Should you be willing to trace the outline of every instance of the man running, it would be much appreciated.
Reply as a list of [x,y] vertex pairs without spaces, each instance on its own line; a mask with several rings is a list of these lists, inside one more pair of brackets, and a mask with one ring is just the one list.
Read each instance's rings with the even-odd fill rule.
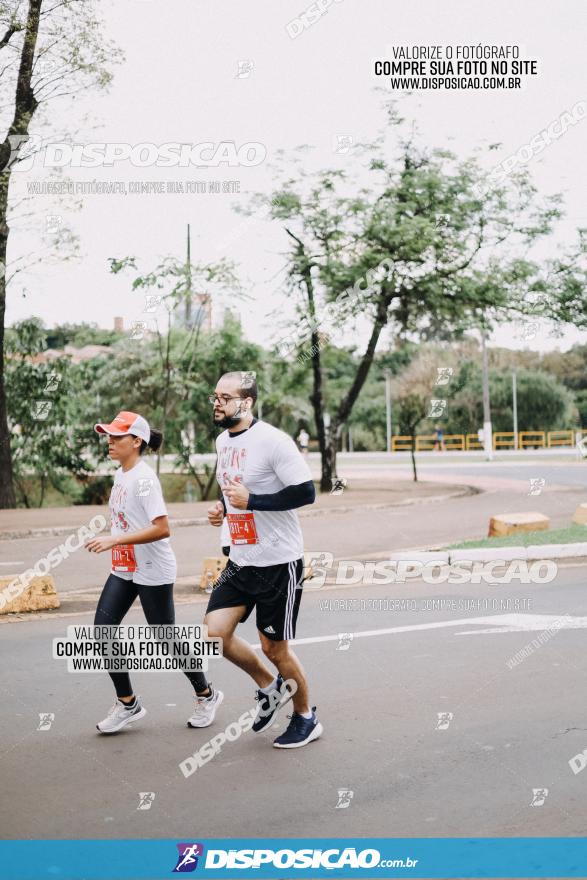
[[[270,725],[275,712],[290,697],[285,681],[293,680],[297,687],[293,697],[294,710],[287,730],[275,739],[273,745],[278,748],[297,748],[317,739],[324,730],[309,702],[307,684],[303,668],[288,643],[295,635],[297,617],[302,594],[303,568],[303,538],[295,508],[315,502],[315,489],[309,469],[291,437],[272,426],[253,417],[252,410],[257,398],[257,388],[254,373],[226,372],[220,379],[210,400],[214,407],[213,418],[215,425],[225,429],[217,439],[217,477],[224,498],[207,511],[211,525],[221,526],[226,515],[231,537],[229,560],[212,593],[204,620],[209,636],[223,638],[223,655],[252,676],[258,687],[259,710],[252,729],[257,733]],[[249,645],[234,634],[237,624],[246,620],[256,606],[256,623],[263,652],[278,670],[276,678]]]

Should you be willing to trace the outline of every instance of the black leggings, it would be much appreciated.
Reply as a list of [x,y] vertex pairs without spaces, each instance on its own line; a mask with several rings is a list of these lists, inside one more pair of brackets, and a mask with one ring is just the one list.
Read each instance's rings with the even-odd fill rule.
[[[150,625],[161,624],[173,624],[175,620],[175,612],[173,600],[173,584],[150,586],[136,584],[131,580],[126,580],[110,574],[104,586],[95,614],[94,625],[119,625],[138,595],[147,621]],[[129,675],[123,672],[109,672],[118,697],[132,696],[133,692]],[[207,689],[208,685],[206,677],[203,672],[184,672],[197,693],[201,693]]]

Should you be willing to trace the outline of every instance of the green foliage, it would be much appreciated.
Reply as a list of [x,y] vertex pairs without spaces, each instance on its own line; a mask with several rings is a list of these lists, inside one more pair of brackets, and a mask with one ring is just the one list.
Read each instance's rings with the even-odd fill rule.
[[74,500],[74,504],[87,505],[102,505],[108,503],[109,498],[112,487],[112,476],[102,476],[90,477],[82,481],[81,491],[79,488]]
[[[536,263],[526,257],[535,242],[550,235],[562,214],[559,195],[540,197],[524,171],[480,195],[477,187],[482,171],[474,159],[462,161],[448,151],[419,148],[412,133],[399,138],[393,151],[372,152],[386,146],[384,139],[365,146],[371,183],[357,190],[355,168],[306,172],[290,164],[284,176],[281,170],[269,201],[271,217],[283,227],[289,243],[287,289],[297,297],[298,323],[280,340],[279,348],[299,352],[300,347],[311,348],[313,370],[310,398],[321,451],[321,491],[329,491],[336,472],[337,440],[344,426],[351,424],[357,406],[361,431],[356,435],[363,444],[369,431],[377,444],[381,437],[380,405],[370,406],[366,386],[383,330],[389,326],[399,341],[415,338],[453,343],[464,338],[471,328],[489,329],[502,321],[535,314],[538,300],[542,317],[587,325],[584,303],[586,238],[580,230],[576,246],[555,260]],[[333,369],[327,353],[316,344],[321,334],[339,331],[349,338],[358,320],[369,325],[369,340],[362,354],[349,363],[345,355]],[[402,420],[415,415],[413,395],[427,399],[421,388],[403,393]],[[403,123],[393,112],[388,120],[395,126]],[[567,417],[566,402],[557,412]],[[352,156],[362,159],[360,148]]]
[[587,390],[587,345],[575,345],[565,353],[557,351],[544,354],[540,359],[540,367],[558,378],[561,383],[573,390]]
[[406,435],[415,435],[420,422],[424,419],[426,413],[428,401],[420,395],[415,393],[408,393],[401,397],[398,402],[398,416],[400,433]]
[[[520,431],[568,429],[575,425],[573,396],[555,377],[539,371],[520,370],[517,374],[517,393],[518,427]],[[482,386],[481,370],[477,364],[466,362],[461,366],[457,379],[462,388],[449,398],[445,433],[476,433],[483,423]],[[492,423],[493,431],[513,431],[513,392],[511,371],[499,372],[491,371],[489,377]]]
[[[303,424],[315,438],[311,403],[312,379],[310,362],[281,358],[244,338],[239,324],[230,321],[219,330],[195,336],[186,328],[172,327],[169,349],[169,387],[165,419],[160,395],[166,375],[159,345],[166,336],[134,341],[126,338],[111,345],[111,355],[75,364],[65,357],[44,365],[34,360],[46,345],[46,331],[41,322],[33,319],[16,324],[8,333],[9,352],[6,365],[19,502],[33,507],[59,492],[75,503],[92,504],[107,500],[112,477],[91,475],[94,467],[106,464],[105,443],[93,430],[94,422],[111,420],[120,409],[136,410],[165,432],[164,453],[176,456],[177,479],[191,479],[195,497],[208,497],[216,492],[213,469],[195,463],[194,454],[212,452],[218,431],[213,425],[208,397],[222,372],[242,369],[256,371],[263,417],[295,437]],[[475,433],[482,423],[481,361],[475,347],[418,346],[410,343],[377,355],[345,427],[352,429],[355,451],[383,450],[386,436],[385,370],[392,372],[394,434],[432,433],[434,422],[425,417],[430,396],[448,397],[448,418],[441,420],[446,433]],[[519,430],[563,429],[577,426],[577,410],[583,426],[587,426],[587,388],[572,392],[562,384],[565,354],[558,359],[529,352],[516,353],[491,349],[490,389],[494,430],[512,431],[511,355],[530,365],[517,370]],[[322,350],[322,369],[326,381],[325,410],[335,413],[361,358],[355,349],[341,349],[328,344]],[[434,390],[436,365],[454,364],[456,370],[447,387]],[[47,420],[38,420],[33,414],[37,399],[52,403]],[[572,383],[580,380],[579,349],[570,360]],[[549,363],[559,377],[538,368]],[[180,498],[185,495],[185,487],[178,490]]]
[[[92,468],[83,457],[85,446],[84,430],[77,419],[77,405],[75,391],[75,369],[67,359],[61,358],[46,364],[33,362],[44,346],[43,328],[39,321],[32,319],[14,325],[7,339],[6,382],[15,482],[19,502],[27,506],[42,506],[48,486],[62,492],[71,492],[73,488],[72,476],[86,474]],[[32,474],[40,478],[33,491],[28,479]]]
[[579,423],[581,428],[587,428],[587,389],[582,389],[576,392],[575,399],[579,417]]
[[63,349],[67,344],[79,348],[92,344],[109,346],[125,336],[119,332],[98,327],[95,323],[91,324],[70,324],[66,323],[46,330],[44,334],[46,347],[53,349]]

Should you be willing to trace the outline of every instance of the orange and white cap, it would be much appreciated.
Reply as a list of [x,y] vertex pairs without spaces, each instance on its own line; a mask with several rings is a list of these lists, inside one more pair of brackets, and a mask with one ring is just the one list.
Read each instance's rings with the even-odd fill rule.
[[138,437],[148,443],[150,439],[150,428],[146,419],[138,414],[127,411],[121,411],[113,420],[110,424],[105,424],[99,423],[94,426],[94,430],[98,433],[107,434],[114,436],[122,436],[127,434],[131,434]]

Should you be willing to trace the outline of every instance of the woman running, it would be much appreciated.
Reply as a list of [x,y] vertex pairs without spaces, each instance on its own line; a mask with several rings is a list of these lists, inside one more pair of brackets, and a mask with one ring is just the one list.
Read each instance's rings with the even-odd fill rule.
[[[109,457],[121,464],[115,474],[110,499],[111,537],[97,537],[85,543],[88,551],[98,553],[112,550],[112,568],[99,600],[94,621],[95,625],[119,625],[138,595],[148,624],[173,624],[175,620],[173,589],[176,573],[176,561],[169,539],[170,532],[166,508],[157,474],[140,458],[146,449],[159,450],[163,437],[160,431],[151,429],[146,419],[136,413],[123,411],[109,424],[96,424],[94,431],[108,435]],[[128,672],[110,672],[118,698],[106,717],[96,725],[100,733],[111,734],[144,717],[146,711],[133,691]],[[195,709],[187,724],[192,727],[206,727],[212,724],[217,709],[223,699],[222,691],[213,689],[202,672],[185,672],[195,691]]]

